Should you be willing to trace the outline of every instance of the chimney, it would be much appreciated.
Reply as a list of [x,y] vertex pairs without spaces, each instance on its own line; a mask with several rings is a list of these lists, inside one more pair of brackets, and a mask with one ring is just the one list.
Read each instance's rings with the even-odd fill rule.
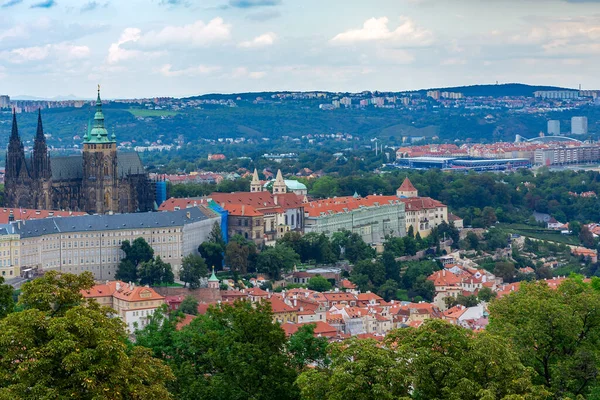
[[191,219],[191,214],[188,210],[188,212],[186,212],[186,217],[187,219]]
[[14,218],[14,214],[12,209],[11,208],[8,219],[9,222],[13,222],[15,220]]
[[243,217],[245,214],[245,205],[242,205],[241,213]]

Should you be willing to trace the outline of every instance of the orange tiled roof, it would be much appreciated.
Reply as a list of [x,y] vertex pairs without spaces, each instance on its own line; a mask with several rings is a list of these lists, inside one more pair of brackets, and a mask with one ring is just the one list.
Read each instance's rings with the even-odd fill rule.
[[311,217],[318,217],[322,214],[335,214],[347,212],[357,209],[361,207],[386,206],[393,204],[397,204],[402,200],[395,196],[377,196],[373,195],[362,198],[355,198],[351,196],[339,197],[320,200],[309,202],[304,204],[304,210],[306,214]]
[[264,214],[256,210],[253,206],[249,205],[239,204],[223,204],[223,208],[228,211],[229,215],[233,216],[237,216],[256,217],[263,216]]
[[52,217],[58,217],[81,216],[88,214],[84,212],[60,211],[33,209],[18,208],[0,208],[0,224],[5,224],[9,223],[9,218],[11,211],[15,221],[31,220],[36,219],[42,219]]
[[411,181],[410,181],[408,177],[406,177],[401,185],[398,189],[398,191],[417,191],[417,190],[413,185]]
[[119,281],[112,281],[104,284],[95,285],[88,290],[82,290],[81,293],[85,298],[91,298],[111,296],[124,301],[133,302],[157,300],[164,300],[164,298],[151,288],[143,286],[132,285]]

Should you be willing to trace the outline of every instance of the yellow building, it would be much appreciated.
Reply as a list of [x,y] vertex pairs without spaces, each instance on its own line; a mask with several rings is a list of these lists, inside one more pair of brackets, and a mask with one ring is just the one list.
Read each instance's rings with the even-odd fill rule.
[[4,235],[0,235],[0,273],[3,278],[8,279],[20,276],[20,265],[19,261],[20,253],[20,240],[19,235],[11,234]]

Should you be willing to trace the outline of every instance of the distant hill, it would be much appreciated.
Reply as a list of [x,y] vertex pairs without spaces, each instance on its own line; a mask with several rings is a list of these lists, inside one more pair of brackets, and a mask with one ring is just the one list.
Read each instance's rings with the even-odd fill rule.
[[424,93],[430,90],[436,90],[452,92],[458,92],[462,93],[466,96],[496,97],[515,96],[533,97],[534,91],[555,90],[575,90],[577,89],[564,88],[552,86],[538,86],[515,83],[508,83],[510,84],[480,85],[462,86],[441,88],[423,89],[416,92],[420,93]]

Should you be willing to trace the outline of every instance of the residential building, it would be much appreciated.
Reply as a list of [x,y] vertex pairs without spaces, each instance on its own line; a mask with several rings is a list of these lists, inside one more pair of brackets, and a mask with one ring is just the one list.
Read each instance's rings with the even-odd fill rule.
[[580,146],[574,146],[568,147],[564,146],[547,148],[536,149],[534,155],[535,164],[548,166],[570,164],[587,163],[600,161],[600,146],[590,145],[584,145]]
[[579,116],[574,116],[571,120],[571,133],[575,135],[586,134],[588,133],[588,121],[587,117]]
[[560,121],[558,120],[549,120],[547,123],[547,134],[551,136],[556,135],[560,135]]
[[405,224],[405,204],[395,196],[378,196],[374,195],[362,198],[351,196],[334,198],[309,202],[304,204],[305,218],[305,232],[325,233],[328,237],[339,231],[346,230],[359,234],[366,243],[382,243],[387,235],[402,236],[406,235]]
[[189,254],[196,253],[199,245],[208,238],[214,224],[220,221],[220,217],[208,209],[196,207],[178,211],[166,212],[76,216],[65,218],[56,217],[38,220],[18,221],[5,226],[0,234],[17,235],[20,241],[19,264],[22,269],[34,268],[41,272],[51,270],[73,273],[91,271],[97,280],[113,279],[118,265],[124,254],[120,248],[123,241],[127,240],[131,242],[140,237],[144,238],[154,250],[154,254],[172,265],[174,274],[178,276],[182,258]]
[[548,91],[538,91],[534,92],[534,97],[538,98],[547,99],[577,99],[579,96],[579,91],[571,90],[552,90]]
[[108,281],[103,284],[98,284],[87,290],[82,290],[81,293],[86,300],[96,300],[100,305],[112,308],[127,326],[127,330],[131,335],[137,329],[142,329],[149,323],[150,317],[154,314],[155,310],[165,303],[165,298],[154,291],[152,288],[130,284],[120,281]]
[[418,232],[421,237],[427,237],[432,229],[444,222],[448,223],[448,213],[447,206],[436,200],[426,197],[415,197],[411,198],[402,198],[399,200],[405,204],[406,226],[407,232],[411,225],[415,236]]

